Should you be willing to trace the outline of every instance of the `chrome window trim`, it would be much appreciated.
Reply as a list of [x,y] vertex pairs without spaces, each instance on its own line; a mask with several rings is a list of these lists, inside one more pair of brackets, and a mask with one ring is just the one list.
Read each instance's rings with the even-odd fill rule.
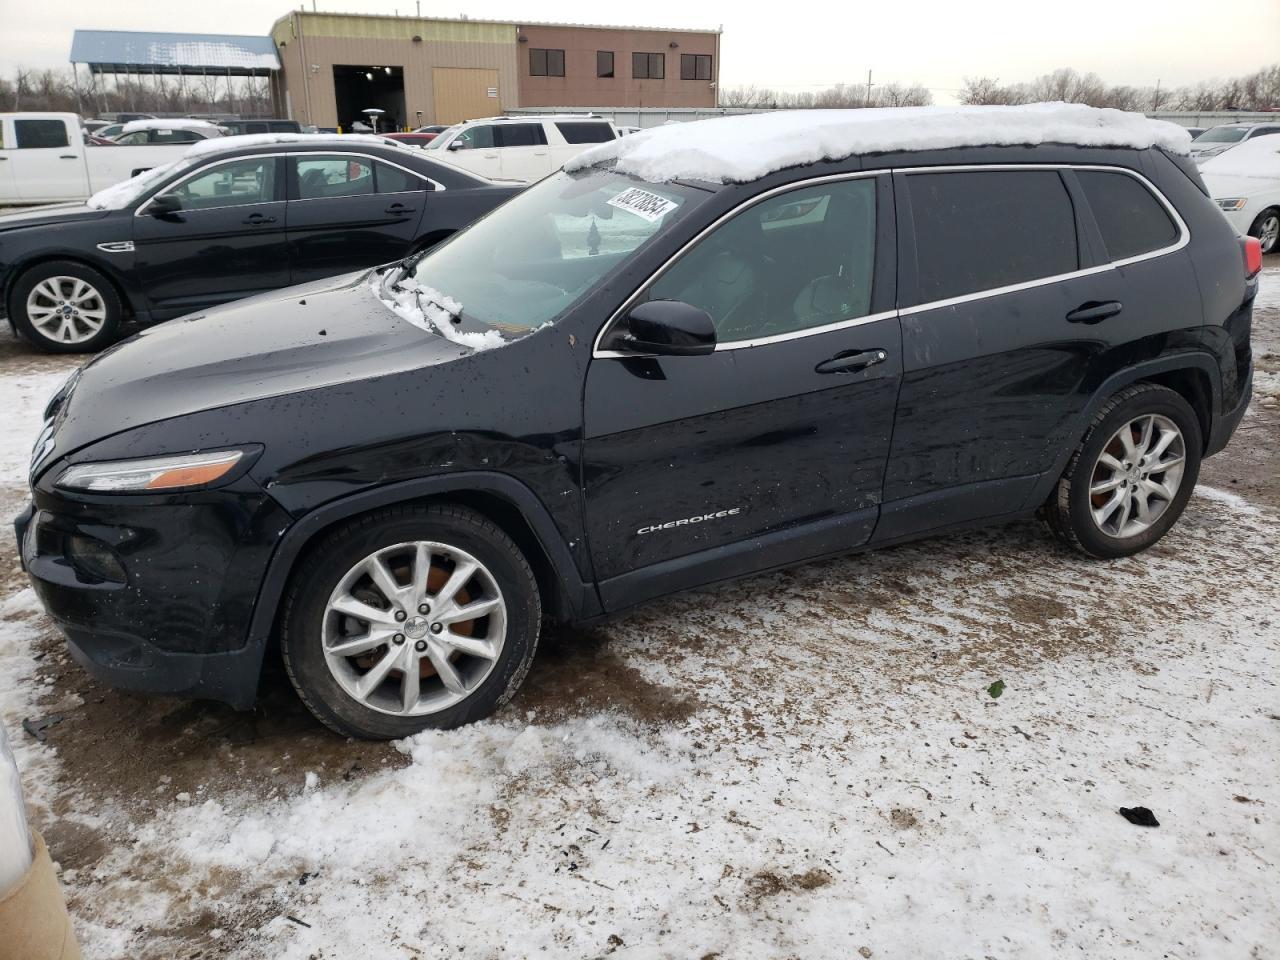
[[[214,167],[229,163],[247,160],[316,155],[329,156],[353,156],[372,161],[383,162],[431,184],[434,190],[444,191],[448,188],[429,177],[384,158],[351,151],[312,151],[282,150],[270,153],[242,155],[215,160],[191,170],[188,174],[166,184],[164,192],[179,186],[194,177],[207,172]],[[235,204],[216,207],[201,208],[196,212],[262,205],[270,203],[291,202],[286,199],[282,200],[259,201],[252,204]],[[152,200],[163,191],[158,190],[135,210],[134,216],[142,216]],[[310,199],[342,199],[340,198],[306,198]]]
[[811,178],[778,187],[745,201],[723,215],[685,244],[635,290],[600,328],[593,344],[592,359],[618,359],[646,355],[601,349],[600,344],[605,334],[646,289],[707,234],[735,215],[776,194],[821,183],[871,176],[899,174],[1031,170],[1085,170],[1126,174],[1139,181],[1165,209],[1180,233],[1174,243],[1150,252],[1065,273],[910,306],[829,324],[752,340],[717,343],[715,351],[746,348],[806,337],[895,317],[901,317],[1021,291],[1064,280],[1093,275],[1174,253],[1186,247],[1190,241],[1190,230],[1178,211],[1158,187],[1142,174],[1125,167],[1104,164],[1060,163],[1011,163],[943,165],[886,168]]
[[[336,151],[291,151],[282,155],[289,157],[326,156],[352,157],[387,164],[424,182],[432,184],[433,191],[443,191],[447,189],[444,185],[423,174],[381,157],[353,151]],[[297,201],[325,199],[343,199],[343,197],[324,197],[304,198],[298,197]],[[369,194],[359,194],[350,196],[390,195],[376,192]],[[416,192],[418,191],[396,191],[395,193]]]

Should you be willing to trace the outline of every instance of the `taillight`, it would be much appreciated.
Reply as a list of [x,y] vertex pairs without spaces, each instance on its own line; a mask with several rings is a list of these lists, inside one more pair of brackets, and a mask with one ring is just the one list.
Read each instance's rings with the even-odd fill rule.
[[1244,253],[1246,278],[1251,278],[1260,272],[1262,265],[1262,252],[1260,239],[1247,235],[1244,239]]

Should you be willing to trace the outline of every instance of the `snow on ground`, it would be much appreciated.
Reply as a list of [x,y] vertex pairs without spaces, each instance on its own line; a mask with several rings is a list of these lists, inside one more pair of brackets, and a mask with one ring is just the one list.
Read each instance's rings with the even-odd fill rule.
[[[1146,556],[1100,565],[1058,552],[1034,523],[806,567],[652,605],[601,630],[637,675],[684,706],[655,721],[606,710],[558,721],[515,709],[488,723],[402,742],[409,766],[348,783],[333,769],[297,776],[267,803],[233,793],[163,808],[102,862],[75,902],[112,904],[85,933],[127,953],[147,942],[126,932],[242,900],[274,904],[273,919],[245,931],[238,956],[570,956],[700,957],[850,957],[863,947],[882,957],[1091,955],[1111,958],[1271,956],[1280,938],[1280,888],[1270,881],[1280,854],[1277,808],[1280,580],[1241,576],[1274,569],[1278,518],[1214,495],[1197,499],[1177,532]],[[1116,811],[1141,804],[1155,811],[1160,829],[1131,826]],[[139,882],[162,862],[178,875]],[[1007,685],[997,700],[986,689],[998,679]]]
[[[1145,555],[1104,564],[1060,550],[1034,521],[794,568],[650,604],[585,634],[547,637],[524,692],[493,720],[450,733],[426,733],[384,749],[400,763],[352,764],[362,745],[339,741],[322,754],[295,732],[260,743],[271,765],[250,778],[218,778],[217,765],[243,747],[208,739],[208,775],[179,790],[149,757],[166,753],[154,738],[185,738],[221,717],[198,705],[173,708],[174,721],[150,726],[132,757],[151,803],[104,802],[92,776],[20,732],[21,715],[63,712],[72,727],[80,695],[100,701],[102,691],[73,671],[71,689],[45,679],[60,646],[24,588],[0,600],[0,711],[18,754],[38,827],[64,837],[54,856],[79,858],[62,876],[86,957],[138,960],[198,955],[236,958],[467,957],[906,957],[1280,958],[1280,822],[1280,578],[1275,555],[1280,523],[1275,499],[1245,498],[1227,487],[1245,473],[1225,473],[1200,489],[1174,532]],[[1276,443],[1275,414],[1255,409],[1216,470],[1244,471],[1253,443]],[[30,374],[0,379],[10,393],[3,434],[37,430],[39,398],[11,387]],[[1131,826],[1116,811],[1141,804],[1154,810],[1159,828]],[[123,730],[150,702],[117,695]],[[1260,383],[1280,365],[1260,352]]]
[[1190,138],[1186,130],[1172,123],[1144,118],[1141,114],[1062,103],[1045,103],[1020,106],[914,107],[853,110],[797,110],[724,117],[652,128],[595,146],[564,165],[570,172],[616,159],[616,170],[656,183],[685,178],[719,182],[746,182],[787,167],[875,152],[927,150],[979,145],[1031,145],[1047,143],[1144,148],[1156,145],[1183,155],[1189,151]]
[[4,411],[6,427],[0,431],[0,483],[23,483],[26,478],[34,443],[43,425],[42,412],[53,394],[66,378],[67,373],[56,372],[0,377],[0,410]]

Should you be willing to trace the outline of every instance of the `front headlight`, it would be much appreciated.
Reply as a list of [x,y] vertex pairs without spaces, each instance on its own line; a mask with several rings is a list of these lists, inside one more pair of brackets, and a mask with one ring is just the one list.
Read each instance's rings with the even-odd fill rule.
[[142,492],[183,490],[206,486],[225,476],[242,458],[244,452],[236,449],[186,455],[82,464],[71,466],[60,475],[55,484],[58,488],[90,492]]
[[1227,198],[1223,199],[1216,199],[1215,202],[1223,211],[1233,212],[1243,209],[1247,203],[1247,198]]

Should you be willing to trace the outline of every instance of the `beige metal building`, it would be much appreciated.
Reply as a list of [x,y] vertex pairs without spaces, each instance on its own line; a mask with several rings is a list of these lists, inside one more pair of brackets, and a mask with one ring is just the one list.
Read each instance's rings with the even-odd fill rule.
[[519,107],[714,107],[719,66],[719,32],[361,15],[293,11],[273,24],[271,35],[282,63],[281,81],[287,114],[303,123],[347,130],[370,109],[382,110],[379,129],[406,128],[500,114]]

